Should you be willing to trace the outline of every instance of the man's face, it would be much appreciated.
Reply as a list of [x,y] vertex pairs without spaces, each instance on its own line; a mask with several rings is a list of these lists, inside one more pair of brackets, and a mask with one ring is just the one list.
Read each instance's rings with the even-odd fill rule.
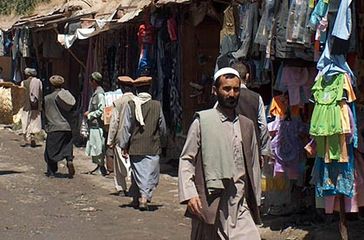
[[220,84],[218,88],[217,89],[214,85],[214,92],[217,96],[218,102],[221,107],[230,109],[234,109],[237,105],[240,92],[240,80],[237,76],[231,77],[221,76],[219,82],[220,80]]

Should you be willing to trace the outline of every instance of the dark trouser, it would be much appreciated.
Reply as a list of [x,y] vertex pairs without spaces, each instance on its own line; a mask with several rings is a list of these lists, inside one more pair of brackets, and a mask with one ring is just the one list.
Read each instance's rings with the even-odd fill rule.
[[49,132],[47,135],[45,150],[44,155],[45,162],[47,163],[47,173],[53,173],[57,172],[58,168],[57,163],[65,159],[68,161],[73,161],[73,152],[72,131],[59,131],[57,132]]

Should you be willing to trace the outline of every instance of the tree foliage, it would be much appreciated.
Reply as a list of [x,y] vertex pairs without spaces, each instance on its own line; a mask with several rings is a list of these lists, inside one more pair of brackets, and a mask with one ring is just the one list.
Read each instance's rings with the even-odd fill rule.
[[51,0],[0,0],[0,14],[7,15],[14,13],[21,15],[25,14],[30,13],[33,11],[37,4],[44,2],[48,2]]

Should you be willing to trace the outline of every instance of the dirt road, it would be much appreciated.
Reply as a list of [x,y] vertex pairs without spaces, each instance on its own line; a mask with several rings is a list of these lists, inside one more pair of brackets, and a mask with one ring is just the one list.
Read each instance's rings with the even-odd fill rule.
[[33,148],[23,148],[19,147],[21,137],[6,130],[0,130],[0,239],[47,239],[58,240],[69,239],[73,240],[80,239],[188,239],[189,221],[183,218],[183,207],[177,204],[177,181],[172,177],[165,174],[161,176],[161,181],[152,204],[152,212],[141,212],[128,206],[129,198],[111,195],[114,191],[112,177],[106,178],[99,175],[86,175],[80,173],[90,170],[94,167],[79,149],[75,149],[75,166],[77,172],[73,180],[66,177],[67,169],[63,163],[60,168],[61,174],[56,178],[48,178],[44,175],[45,165],[43,158],[43,147]]
[[[114,191],[112,176],[104,177],[100,175],[93,175],[81,174],[94,168],[90,160],[83,154],[83,150],[75,148],[75,160],[76,174],[74,179],[67,179],[65,162],[61,164],[59,168],[61,174],[54,178],[48,178],[44,175],[45,165],[43,158],[43,146],[35,148],[23,148],[19,146],[21,137],[9,130],[0,129],[0,239],[4,240],[25,239],[56,240],[98,239],[149,240],[185,240],[189,239],[190,225],[189,220],[183,217],[184,207],[178,204],[177,189],[177,178],[167,170],[167,166],[162,166],[162,172],[160,182],[152,203],[152,211],[141,212],[128,206],[130,198],[112,195]],[[268,240],[283,239],[297,240],[302,239],[337,239],[337,234],[334,227],[324,225],[299,229],[289,227],[281,228],[288,219],[274,219],[260,229],[263,238]],[[359,233],[355,236],[364,236],[363,230]],[[272,223],[276,223],[277,227],[272,227]]]

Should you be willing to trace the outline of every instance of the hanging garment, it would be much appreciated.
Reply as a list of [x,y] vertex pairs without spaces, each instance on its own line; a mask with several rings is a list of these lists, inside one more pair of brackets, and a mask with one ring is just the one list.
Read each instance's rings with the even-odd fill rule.
[[317,25],[318,25],[324,16],[326,16],[329,6],[329,4],[327,0],[319,0],[314,9],[311,15],[310,20],[310,26],[312,30],[316,30]]
[[5,35],[3,31],[1,29],[0,32],[0,57],[3,56],[5,56]]
[[350,5],[352,1],[353,0],[341,0],[339,9],[336,18],[334,26],[332,32],[332,36],[338,37],[339,38],[343,40],[348,40],[351,34],[352,28],[352,17]]
[[20,30],[19,41],[19,51],[23,58],[24,57],[30,57],[30,51],[31,39],[30,32],[29,28],[25,27],[24,28]]
[[223,55],[230,52],[236,51],[238,47],[237,38],[235,30],[235,25],[234,10],[232,6],[229,6],[224,12],[224,20],[222,29],[220,32],[220,55]]
[[353,149],[351,145],[348,149],[349,153],[349,162],[345,163],[333,162],[329,163],[325,163],[323,158],[317,157],[312,171],[312,175],[311,184],[316,185],[316,196],[318,197],[339,195],[340,194],[344,195],[347,197],[352,198],[354,193],[354,160]]
[[264,4],[264,11],[261,18],[256,36],[254,42],[261,45],[266,46],[267,46],[268,42],[268,39],[273,29],[273,22],[275,6],[275,0],[265,0],[263,4]]
[[275,52],[271,54],[278,58],[292,59],[297,58],[303,59],[309,61],[313,61],[313,51],[312,47],[308,48],[304,47],[301,45],[298,46],[294,44],[287,42],[287,25],[289,14],[289,0],[281,0],[279,6],[279,10],[276,16],[276,23],[275,36],[272,40],[273,46],[275,46]]
[[341,73],[348,73],[351,79],[352,85],[356,86],[356,78],[347,62],[346,61],[346,57],[343,55],[335,55],[331,53],[330,48],[330,36],[326,42],[324,51],[319,60],[317,64],[317,68],[321,73],[327,77],[331,77]]
[[245,1],[243,4],[239,4],[237,8],[238,16],[237,15],[238,20],[237,33],[238,41],[240,46],[238,50],[232,53],[232,54],[235,59],[244,58],[248,57],[249,51],[252,52],[252,41],[256,27],[258,24],[258,2]]
[[274,158],[276,160],[274,168],[275,173],[286,173],[289,179],[299,179],[302,175],[304,171],[304,167],[306,160],[304,149],[304,145],[300,137],[301,134],[307,134],[308,130],[304,123],[300,120],[296,118],[290,121],[281,120],[278,126],[278,130],[276,135],[271,142],[271,146]]
[[311,41],[310,37],[311,35],[308,29],[307,25],[309,17],[311,12],[311,8],[309,8],[309,1],[299,0],[295,0],[291,2],[288,19],[287,26],[287,42],[292,43],[305,44],[309,44]]
[[[311,78],[310,80],[310,77],[309,72],[307,68],[297,67],[285,66],[282,70],[282,84],[288,89],[289,99],[289,104],[292,106],[298,105],[302,105],[306,102],[303,101],[306,100],[308,95],[311,93],[303,92],[303,86],[308,85],[310,85],[309,82],[313,83],[313,79]],[[304,89],[307,90],[307,88]],[[304,97],[301,96],[304,95]]]

